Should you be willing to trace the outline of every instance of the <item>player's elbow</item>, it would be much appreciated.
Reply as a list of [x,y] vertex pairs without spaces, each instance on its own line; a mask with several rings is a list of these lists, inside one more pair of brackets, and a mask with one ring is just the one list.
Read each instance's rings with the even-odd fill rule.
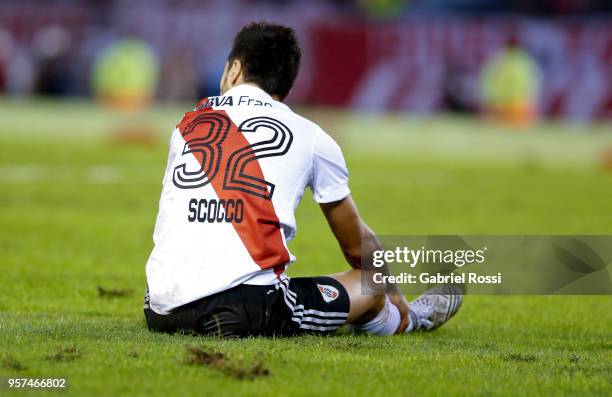
[[352,246],[342,247],[343,253],[347,261],[352,267],[357,268],[361,268],[362,258],[362,253],[361,244],[353,245]]
[[370,256],[371,252],[379,248],[379,242],[375,235],[371,230],[366,228],[363,231],[360,239],[352,244],[343,245],[342,250],[345,257],[351,266],[360,269],[365,259]]

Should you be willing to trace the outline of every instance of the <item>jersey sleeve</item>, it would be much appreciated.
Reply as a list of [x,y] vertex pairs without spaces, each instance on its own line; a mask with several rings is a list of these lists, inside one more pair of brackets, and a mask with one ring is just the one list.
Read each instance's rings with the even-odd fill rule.
[[321,130],[315,139],[313,155],[313,170],[310,182],[310,186],[313,192],[313,199],[318,203],[327,203],[341,200],[350,194],[348,183],[348,179],[349,173],[341,150],[337,143],[328,135]]

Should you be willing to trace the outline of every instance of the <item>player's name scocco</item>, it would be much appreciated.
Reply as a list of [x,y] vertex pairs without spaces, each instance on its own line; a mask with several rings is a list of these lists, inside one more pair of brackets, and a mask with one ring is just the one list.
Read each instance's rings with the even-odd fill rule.
[[[364,293],[377,293],[377,285],[384,286],[385,282],[405,286],[406,292],[420,293],[430,288],[432,284],[459,284],[467,294],[585,294],[589,295],[612,294],[612,235],[572,236],[467,236],[445,235],[441,236],[379,236],[384,249],[365,254],[362,268],[368,270],[363,276],[362,288]],[[388,271],[384,269],[383,264],[388,264]]]
[[219,199],[221,200],[211,199],[193,198],[189,200],[188,209],[188,214],[187,218],[189,222],[210,223],[241,223],[244,217],[244,204],[242,199]]

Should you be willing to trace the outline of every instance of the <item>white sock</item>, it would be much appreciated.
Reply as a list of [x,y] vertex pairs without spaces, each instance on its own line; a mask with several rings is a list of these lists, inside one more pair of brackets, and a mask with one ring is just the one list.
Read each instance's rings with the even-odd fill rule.
[[407,333],[415,331],[416,327],[417,319],[417,315],[411,310],[409,310],[409,316],[408,314],[409,323],[405,331],[405,333]]
[[374,319],[362,325],[354,325],[355,330],[360,330],[375,335],[385,336],[394,334],[401,320],[399,311],[396,306],[391,303],[387,296],[385,299],[385,304],[383,308]]

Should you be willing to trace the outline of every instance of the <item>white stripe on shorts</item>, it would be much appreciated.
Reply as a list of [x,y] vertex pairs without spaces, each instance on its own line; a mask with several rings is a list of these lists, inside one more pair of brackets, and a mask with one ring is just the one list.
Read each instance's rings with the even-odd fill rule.
[[348,313],[344,312],[326,312],[314,309],[304,309],[303,304],[297,305],[297,294],[289,288],[289,280],[285,279],[280,283],[276,285],[283,290],[283,296],[285,303],[292,312],[292,316],[291,320],[297,323],[301,329],[324,331],[331,331],[336,330],[342,326],[346,321],[348,317]]

